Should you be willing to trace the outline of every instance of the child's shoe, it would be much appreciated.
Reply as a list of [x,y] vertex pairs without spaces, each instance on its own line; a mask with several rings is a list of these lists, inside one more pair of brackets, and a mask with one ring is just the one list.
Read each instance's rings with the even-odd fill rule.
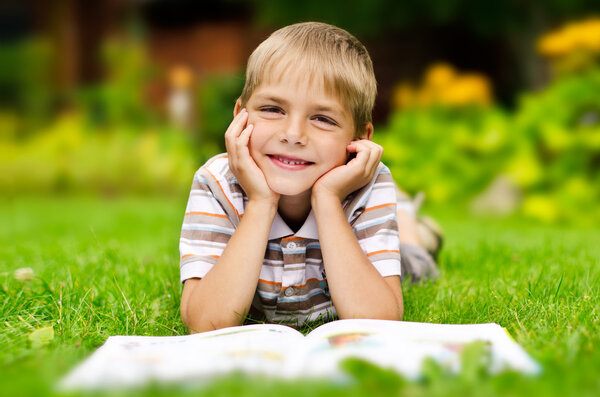
[[427,279],[435,279],[439,274],[436,260],[443,243],[443,233],[439,224],[429,217],[416,215],[424,199],[424,194],[420,192],[411,200],[409,196],[397,187],[397,207],[399,211],[403,211],[413,216],[416,221],[416,233],[421,245],[400,242],[400,247],[402,270],[402,280],[408,275],[412,281],[417,281]]

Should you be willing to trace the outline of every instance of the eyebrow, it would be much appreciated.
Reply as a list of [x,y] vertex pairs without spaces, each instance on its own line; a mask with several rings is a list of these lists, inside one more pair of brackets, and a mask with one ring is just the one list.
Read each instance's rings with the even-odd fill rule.
[[[330,106],[323,104],[317,104],[314,110],[320,112],[322,111],[327,112],[327,111],[339,113],[343,113],[343,108],[339,106]],[[286,100],[286,99],[270,95],[264,95],[258,94],[257,97],[262,100],[266,100],[274,102],[278,104],[286,105],[290,102]]]
[[280,104],[286,104],[289,102],[285,100],[285,99],[269,95],[263,95],[259,94],[257,95],[258,99],[263,100],[271,101]]

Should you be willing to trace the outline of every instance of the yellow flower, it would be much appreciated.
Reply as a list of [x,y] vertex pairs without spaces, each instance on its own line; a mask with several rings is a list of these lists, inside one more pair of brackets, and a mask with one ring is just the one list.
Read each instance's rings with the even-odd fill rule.
[[544,36],[539,40],[538,45],[538,52],[543,55],[549,57],[557,57],[561,56],[570,52],[572,48],[572,44],[569,37],[568,37],[561,32],[555,33]]
[[557,30],[549,33],[541,37],[537,44],[537,49],[540,54],[550,58],[563,57],[574,51],[589,51],[593,53],[600,53],[600,19],[596,18],[568,24]]
[[425,75],[424,82],[424,86],[435,89],[441,89],[451,84],[456,77],[456,73],[453,67],[446,63],[436,63],[428,68]]
[[192,85],[193,81],[193,72],[188,66],[179,65],[172,68],[169,72],[169,81],[171,85],[175,88],[182,89],[187,89]]
[[595,53],[600,52],[600,19],[593,19],[585,22],[581,24],[580,29],[579,41],[582,47],[587,49]]
[[451,65],[444,63],[437,63],[428,68],[426,72],[420,87],[414,88],[410,84],[403,83],[396,85],[393,96],[393,107],[399,109],[413,106],[426,107],[434,105],[453,106],[477,105],[486,106],[492,102],[492,95],[491,84],[485,76],[476,73],[466,74],[459,74]]
[[483,76],[476,74],[465,74],[454,80],[454,82],[443,91],[441,92],[440,99],[441,104],[462,106],[471,104],[488,105],[491,101],[491,91],[489,83]]

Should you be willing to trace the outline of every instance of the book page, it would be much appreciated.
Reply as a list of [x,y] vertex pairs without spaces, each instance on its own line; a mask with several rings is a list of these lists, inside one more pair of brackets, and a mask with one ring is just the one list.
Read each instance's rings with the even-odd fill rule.
[[140,336],[112,336],[102,346],[63,380],[60,386],[64,390],[84,388],[89,389],[140,385],[152,381],[169,382],[206,379],[236,371],[279,377],[311,377],[344,378],[338,364],[347,357],[361,358],[382,367],[392,369],[409,378],[419,378],[424,359],[431,358],[447,369],[455,372],[460,370],[460,356],[466,344],[481,340],[488,344],[491,362],[489,369],[493,372],[509,369],[531,374],[539,373],[540,368],[517,343],[513,341],[505,330],[497,324],[469,324],[465,325],[433,324],[376,320],[338,320],[318,327],[306,337],[291,327],[265,324],[229,328],[195,335],[164,337]]
[[491,363],[490,372],[497,372],[507,369],[533,374],[539,372],[539,367],[516,342],[514,342],[505,330],[497,324],[437,324],[375,320],[339,320],[321,326],[311,332],[305,339],[303,356],[290,363],[296,373],[301,373],[307,376],[340,376],[339,362],[348,357],[361,358],[386,368],[391,368],[410,378],[417,378],[420,374],[423,361],[427,358],[431,358],[454,373],[460,370],[460,355],[466,344],[476,341],[488,342]]
[[290,327],[279,325],[261,324],[227,328],[215,331],[183,336],[158,337],[148,336],[111,336],[101,347],[64,379],[60,386],[64,389],[117,387],[138,385],[151,381],[171,382],[190,379],[195,380],[236,371],[252,374],[261,374],[275,376],[282,376],[288,351],[302,342],[304,338],[302,334]]

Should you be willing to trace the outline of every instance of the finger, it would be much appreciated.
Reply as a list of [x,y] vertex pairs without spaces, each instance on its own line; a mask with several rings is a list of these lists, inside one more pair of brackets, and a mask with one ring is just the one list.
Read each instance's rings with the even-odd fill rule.
[[243,129],[245,128],[248,121],[248,114],[246,110],[242,110],[233,120],[225,134],[226,138],[234,139],[238,137]]
[[249,147],[249,143],[250,137],[254,127],[253,125],[248,125],[241,133],[239,137],[235,140],[235,151],[234,159],[236,166],[236,171],[244,173],[251,169],[255,168],[255,163],[250,154]]
[[369,159],[366,166],[369,171],[370,169],[370,176],[372,176],[378,166],[381,159],[383,153],[383,149],[380,145],[370,142],[369,147],[370,145],[370,154]]
[[247,121],[248,114],[246,110],[242,109],[234,118],[232,122],[229,126],[225,134],[225,142],[227,151],[231,154],[234,149],[235,143],[237,138],[240,134],[244,127]]
[[371,179],[380,160],[381,152],[381,147],[373,142],[366,140],[361,140],[359,141],[355,141],[354,146],[357,151],[357,162],[356,167],[360,170],[362,178]]
[[236,143],[239,138],[238,137],[239,133],[237,131],[240,127],[244,125],[242,122],[245,122],[245,117],[242,110],[236,117],[236,118],[226,133],[225,138],[225,144],[228,155],[229,163],[230,168],[235,172],[237,172],[239,165],[240,160],[239,155],[239,151]]
[[362,141],[353,141],[348,145],[347,150],[350,152],[355,152],[356,156],[354,160],[352,165],[357,167],[364,168],[368,159],[369,155],[367,148]]
[[249,153],[249,142],[254,126],[250,123],[240,134],[236,142],[237,149],[243,151],[243,153]]
[[248,117],[248,113],[246,109],[242,109],[234,118],[225,132],[225,136],[227,137],[231,136],[236,137],[240,134],[244,127],[247,122]]
[[364,142],[360,144],[364,146],[365,159],[363,171],[363,177],[368,180],[372,179],[373,171],[373,165],[377,159],[376,149],[371,142]]

